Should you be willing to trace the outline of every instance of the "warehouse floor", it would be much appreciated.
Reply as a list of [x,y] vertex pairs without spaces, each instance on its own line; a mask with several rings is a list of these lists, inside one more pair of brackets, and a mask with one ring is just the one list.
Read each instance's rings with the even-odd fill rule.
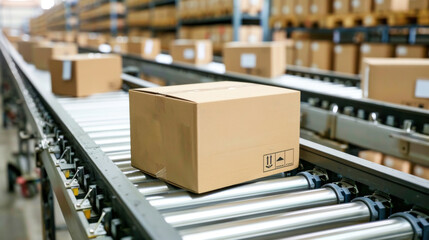
[[[41,213],[40,202],[40,194],[32,198],[25,198],[18,194],[11,194],[7,192],[7,162],[14,158],[13,157],[12,153],[17,151],[17,132],[15,128],[11,128],[5,129],[0,126],[0,236],[5,239],[14,240],[21,240],[26,239],[35,240],[42,239]],[[57,232],[57,239],[71,239],[71,238],[65,226],[65,222],[62,216],[58,206],[56,208],[56,216]],[[1,104],[0,105],[0,113],[3,112]],[[2,122],[2,114],[0,114],[0,122]]]

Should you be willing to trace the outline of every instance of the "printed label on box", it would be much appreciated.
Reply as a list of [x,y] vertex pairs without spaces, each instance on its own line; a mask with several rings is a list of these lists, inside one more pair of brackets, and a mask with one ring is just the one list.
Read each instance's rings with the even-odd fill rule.
[[415,87],[415,97],[420,98],[429,98],[429,79],[417,79]]
[[273,171],[274,170],[286,167],[292,166],[294,162],[294,149],[288,149],[290,150],[285,150],[277,152],[267,154],[263,155],[263,172]]
[[318,6],[316,4],[312,4],[310,10],[311,8],[311,12],[313,13],[317,13],[318,11]]
[[254,54],[244,53],[246,54],[241,54],[240,63],[241,67],[244,68],[252,68],[256,67],[256,55]]
[[340,1],[335,1],[334,4],[334,8],[337,9],[337,10],[342,8],[342,2]]
[[194,49],[190,48],[188,48],[183,51],[183,55],[185,59],[194,59],[195,56]]
[[318,51],[319,47],[318,43],[316,42],[315,42],[311,44],[311,47],[312,51]]
[[197,59],[203,60],[204,58],[205,60],[205,44],[203,43],[197,43]]
[[403,56],[407,54],[407,48],[402,46],[401,47],[397,47],[396,52],[397,55]]
[[354,8],[358,8],[360,5],[360,0],[354,0],[352,1],[352,5]]
[[147,40],[145,41],[144,52],[146,54],[150,54],[152,53],[153,45],[153,40]]
[[301,5],[297,5],[295,8],[295,13],[298,14],[302,14],[303,10],[303,7]]
[[338,45],[336,46],[335,46],[334,50],[336,54],[340,54],[342,51],[342,47]]
[[376,0],[376,4],[380,5],[383,4],[384,0]]
[[253,5],[257,5],[258,4],[258,0],[250,0],[250,4]]
[[72,70],[72,63],[73,62],[65,60],[67,61],[63,61],[62,72],[62,78],[64,81],[68,81],[71,80]]
[[361,47],[361,49],[360,49],[362,53],[369,53],[371,49],[371,47],[369,45],[365,44],[364,43]]
[[288,6],[284,6],[282,9],[283,14],[289,14],[290,12],[289,7]]

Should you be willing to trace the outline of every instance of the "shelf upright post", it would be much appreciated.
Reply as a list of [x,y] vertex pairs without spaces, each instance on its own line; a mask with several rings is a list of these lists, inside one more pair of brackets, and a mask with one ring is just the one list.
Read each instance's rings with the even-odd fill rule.
[[417,31],[417,27],[415,26],[413,26],[409,28],[409,36],[408,40],[409,44],[415,44],[416,42]]
[[[181,20],[181,18],[176,15],[176,39],[179,39],[180,35],[180,30],[182,25]],[[175,0],[175,6],[177,11],[180,11],[179,6],[180,8],[180,0]]]
[[263,32],[263,41],[267,41],[270,40],[269,18],[270,14],[270,6],[271,1],[269,0],[263,0],[262,11],[261,9],[260,18],[260,24],[262,28]]
[[233,0],[233,13],[232,17],[233,33],[233,39],[234,41],[238,41],[239,39],[239,30],[241,26],[242,22],[242,15],[240,5],[240,0]]
[[66,32],[68,32],[72,30],[70,20],[71,22],[71,14],[70,3],[71,5],[70,1],[66,1],[65,3],[64,1],[65,9],[65,28]]
[[117,36],[118,30],[118,25],[117,27],[118,22],[117,20],[118,16],[117,15],[116,6],[117,0],[109,0],[110,4],[110,31],[112,36]]

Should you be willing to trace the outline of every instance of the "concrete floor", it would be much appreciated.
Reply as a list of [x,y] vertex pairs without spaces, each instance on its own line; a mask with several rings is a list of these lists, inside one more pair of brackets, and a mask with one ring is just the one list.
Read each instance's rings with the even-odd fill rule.
[[[36,240],[43,239],[42,231],[41,218],[40,196],[39,194],[31,198],[24,198],[18,193],[10,194],[7,190],[7,161],[14,161],[13,153],[17,151],[18,146],[17,141],[17,132],[15,128],[4,129],[3,127],[0,127],[0,233],[1,239],[16,240],[25,240],[23,239]],[[57,203],[55,214],[57,230],[57,239],[66,240],[71,238],[66,227],[65,221]],[[0,102],[0,113],[3,112],[2,107]],[[2,114],[0,114],[0,124],[2,121]]]

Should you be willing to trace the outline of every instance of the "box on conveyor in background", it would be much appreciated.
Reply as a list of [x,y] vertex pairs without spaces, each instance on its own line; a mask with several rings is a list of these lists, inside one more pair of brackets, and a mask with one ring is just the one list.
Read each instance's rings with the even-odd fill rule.
[[108,42],[111,48],[111,51],[115,53],[127,53],[128,51],[128,45],[129,41],[128,37],[120,36],[116,37],[111,37]]
[[395,49],[395,57],[398,58],[424,58],[428,57],[428,54],[426,46],[422,45],[397,45]]
[[413,175],[426,179],[428,179],[429,181],[429,167],[426,167],[421,165],[415,164],[413,168]]
[[61,41],[65,42],[72,43],[76,42],[76,36],[77,36],[76,32],[72,31],[63,31],[65,32],[61,32]]
[[67,55],[73,55],[78,54],[78,49],[76,44],[70,43],[54,43],[47,45],[35,46],[33,49],[33,55],[32,59],[34,64],[38,69],[45,70],[49,70],[49,63],[51,59],[57,57]]
[[223,59],[226,71],[248,74],[270,78],[277,77],[285,74],[286,59],[285,52],[285,48],[284,43],[276,42],[248,43],[232,42],[225,45],[223,52]]
[[384,155],[382,153],[370,150],[363,150],[365,151],[360,151],[358,155],[359,157],[364,159],[378,164],[382,164],[383,162]]
[[411,173],[411,164],[409,161],[391,156],[385,156],[383,160],[383,165],[406,173]]
[[161,54],[161,42],[159,39],[153,38],[131,38],[128,44],[128,53],[133,54],[135,54],[141,56],[142,58],[155,59],[157,55]]
[[287,171],[297,168],[299,163],[300,92],[288,89],[255,84],[235,82],[214,82],[130,90],[131,164],[149,174],[196,193],[202,193]]
[[381,43],[363,43],[360,47],[360,57],[359,66],[360,64],[359,70],[360,68],[359,73],[363,75],[363,64],[364,58],[389,58],[394,56],[394,49],[393,45],[389,44]]
[[347,14],[351,12],[351,0],[334,0],[333,3],[333,13],[336,14]]
[[30,63],[32,62],[33,52],[33,48],[36,46],[50,44],[50,41],[43,39],[44,38],[34,37],[31,38],[27,36],[22,38],[24,39],[17,42],[18,47],[18,51],[26,62]]
[[172,41],[170,49],[170,53],[172,57],[174,62],[181,62],[200,65],[201,64],[207,64],[212,62],[213,57],[212,42],[209,40],[189,40],[181,39],[179,40]]
[[361,86],[363,97],[383,101],[428,109],[429,109],[429,59],[373,58],[368,58],[364,60],[364,74],[362,78]]
[[402,12],[410,10],[409,9],[409,1],[407,0],[375,0],[375,4],[374,9],[376,12]]
[[320,16],[324,16],[329,14],[332,13],[332,0],[322,0],[324,1],[316,0],[311,0],[310,10],[310,14],[313,15]]
[[100,45],[105,44],[106,42],[106,37],[103,35],[95,33],[89,33],[88,36],[87,42],[87,46],[93,48],[98,49]]
[[325,41],[321,40],[323,41],[312,41],[311,44],[310,52],[311,56],[310,67],[314,69],[328,70],[332,70],[332,55],[333,45],[332,41]]
[[305,67],[309,67],[310,65],[310,49],[311,41],[306,39],[302,39],[304,40],[296,40],[295,43],[295,60],[294,65],[299,66]]
[[420,10],[429,9],[429,0],[409,0],[409,9],[412,10]]
[[76,41],[78,45],[79,46],[84,47],[88,46],[89,33],[84,32],[80,32],[77,34]]
[[334,59],[333,70],[337,72],[339,72],[351,74],[356,74],[358,73],[358,69],[359,61],[358,63],[359,55],[359,45],[353,44],[337,44],[334,48]]
[[374,4],[373,0],[350,0],[351,2],[351,11],[354,13],[368,13],[372,12],[373,8],[374,8]]
[[118,90],[121,88],[122,84],[121,76],[122,72],[122,60],[119,55],[109,54],[89,53],[91,54],[80,54],[58,57],[51,59],[49,68],[50,67],[52,90],[54,94],[78,97],[90,95],[96,93],[108,92]]

